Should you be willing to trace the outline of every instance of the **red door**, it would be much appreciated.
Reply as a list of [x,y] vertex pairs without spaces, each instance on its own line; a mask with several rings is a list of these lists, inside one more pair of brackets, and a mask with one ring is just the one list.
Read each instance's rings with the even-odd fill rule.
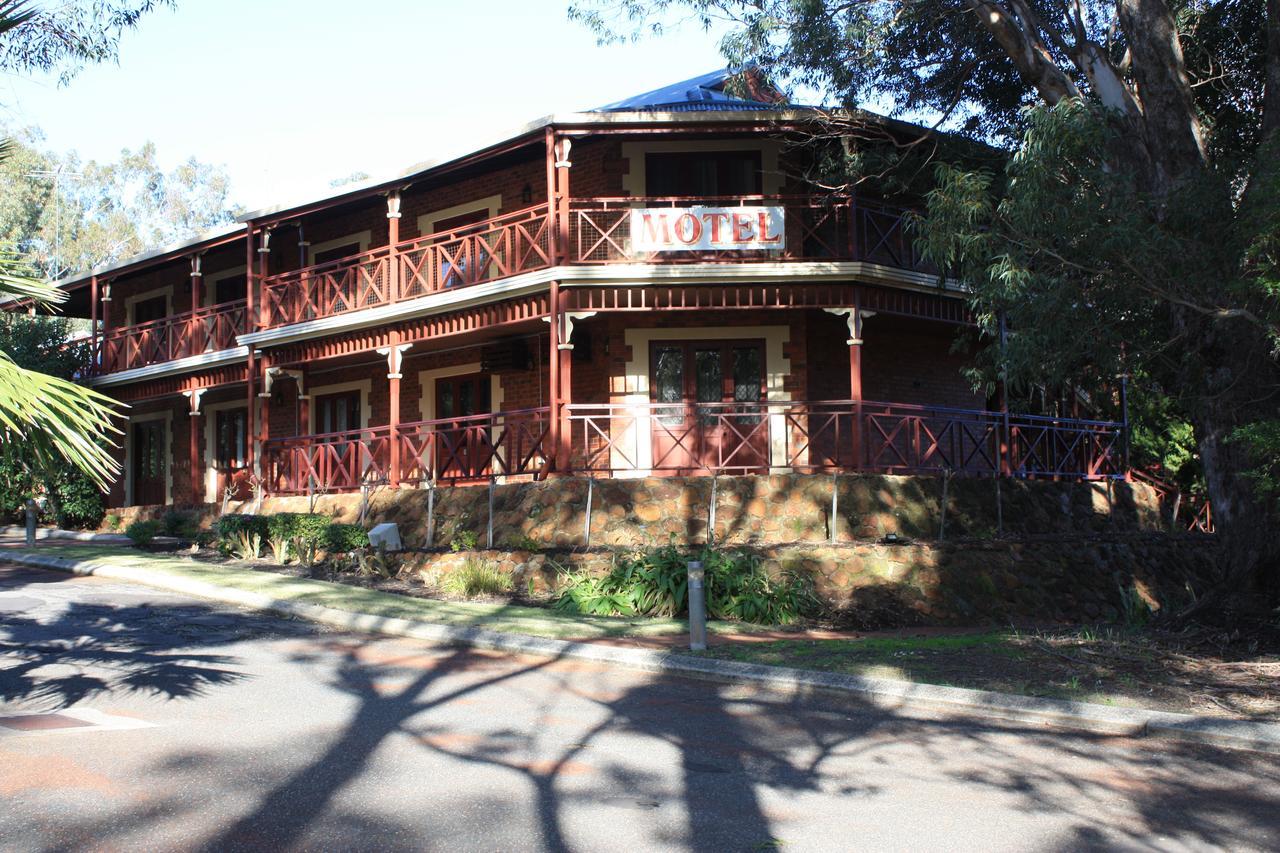
[[435,411],[437,419],[454,421],[436,426],[436,478],[441,479],[468,480],[487,477],[492,457],[491,426],[487,418],[475,417],[491,413],[491,377],[487,374],[478,373],[461,376],[436,379]]
[[133,504],[138,505],[152,505],[166,503],[166,495],[165,422],[157,420],[134,423],[132,431],[132,460]]
[[758,341],[732,342],[654,342],[651,351],[651,402],[661,405],[655,411],[651,426],[653,469],[687,473],[703,472],[750,473],[767,469],[769,463],[768,418],[760,404],[764,397],[763,343]]

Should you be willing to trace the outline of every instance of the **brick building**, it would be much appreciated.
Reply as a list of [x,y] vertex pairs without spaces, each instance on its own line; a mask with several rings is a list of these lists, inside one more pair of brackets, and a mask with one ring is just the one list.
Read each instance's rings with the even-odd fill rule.
[[823,194],[797,177],[781,134],[814,120],[809,111],[729,96],[723,74],[713,74],[585,113],[544,118],[481,150],[307,203],[256,211],[229,227],[65,281],[69,314],[94,320],[92,385],[130,404],[121,451],[125,474],[110,497],[112,505],[212,502],[261,482],[268,493],[287,494],[573,476],[851,471],[940,472],[1067,477],[1116,476],[1121,470],[1121,424],[1013,415],[975,393],[960,373],[969,358],[953,344],[968,321],[961,288],[925,267],[903,227],[912,200]]

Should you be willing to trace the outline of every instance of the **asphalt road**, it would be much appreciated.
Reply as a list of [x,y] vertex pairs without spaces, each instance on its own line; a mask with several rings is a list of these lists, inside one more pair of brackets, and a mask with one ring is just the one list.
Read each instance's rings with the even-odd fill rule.
[[0,848],[7,850],[708,850],[1003,850],[1280,848],[1280,758],[1152,741],[1096,737],[976,720],[879,711],[843,701],[801,702],[735,687],[664,678],[573,661],[526,658],[339,633],[127,584],[0,566]]

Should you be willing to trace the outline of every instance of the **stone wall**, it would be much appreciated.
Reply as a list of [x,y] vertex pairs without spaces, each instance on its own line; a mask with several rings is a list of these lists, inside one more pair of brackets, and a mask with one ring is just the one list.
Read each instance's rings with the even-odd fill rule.
[[[799,571],[809,575],[840,621],[858,626],[1112,619],[1136,599],[1157,610],[1203,589],[1213,575],[1219,547],[1214,538],[1164,533],[1161,507],[1155,492],[1141,484],[954,479],[946,484],[944,531],[943,479],[930,477],[781,475],[761,477],[657,478],[589,482],[574,478],[493,487],[493,549],[488,549],[490,489],[483,487],[440,488],[431,501],[427,490],[382,490],[368,497],[364,523],[397,522],[414,569],[447,574],[468,559],[490,560],[515,574],[519,589],[548,590],[561,570],[605,571],[620,551],[670,544],[706,545],[714,490],[714,544],[754,552],[771,572]],[[265,499],[264,513],[321,511],[345,522],[359,521],[363,499],[357,495]],[[123,520],[164,515],[160,507],[126,509]],[[448,551],[472,533],[480,550]],[[199,509],[204,526],[213,522],[217,507]],[[426,542],[429,514],[434,517],[434,540]],[[591,504],[589,542],[585,528],[589,487]],[[231,506],[233,513],[253,510],[246,504]],[[833,489],[835,542],[831,542]]]

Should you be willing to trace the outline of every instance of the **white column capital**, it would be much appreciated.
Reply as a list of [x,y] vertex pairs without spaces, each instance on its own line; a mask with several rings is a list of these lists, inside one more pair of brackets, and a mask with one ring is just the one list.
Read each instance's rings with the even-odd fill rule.
[[379,348],[375,352],[386,357],[388,365],[388,379],[401,379],[403,376],[401,369],[403,357],[403,353],[411,348],[412,343],[404,343],[391,346]]

